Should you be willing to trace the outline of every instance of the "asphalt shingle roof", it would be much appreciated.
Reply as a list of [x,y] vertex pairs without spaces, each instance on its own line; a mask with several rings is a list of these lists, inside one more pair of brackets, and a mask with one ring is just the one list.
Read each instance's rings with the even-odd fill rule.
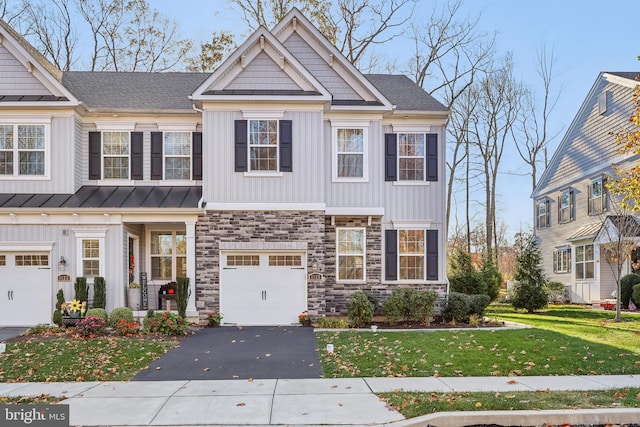
[[372,74],[366,74],[365,77],[386,97],[395,105],[397,110],[402,111],[427,111],[446,112],[447,108],[406,76],[402,75]]

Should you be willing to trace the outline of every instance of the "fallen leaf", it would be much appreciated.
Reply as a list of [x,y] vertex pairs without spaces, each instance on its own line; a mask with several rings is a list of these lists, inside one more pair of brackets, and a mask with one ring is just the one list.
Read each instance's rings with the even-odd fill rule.
[[157,366],[159,367],[154,368],[157,370],[161,370],[161,367]]
[[264,355],[267,357],[270,357],[271,355],[272,354],[268,353]]
[[235,338],[234,341],[233,339],[231,343],[235,344],[236,342]]
[[475,407],[479,408],[482,407],[482,403],[481,402],[477,402],[475,405]]
[[241,402],[242,403],[239,403],[235,406],[241,407],[246,406],[246,404]]
[[232,378],[235,378],[233,379],[238,378],[240,377],[237,375],[233,375]]
[[344,405],[342,403],[338,403],[338,406],[343,407]]
[[512,385],[517,384],[519,383],[515,380],[512,379],[507,382],[507,383]]
[[204,368],[204,369],[202,370],[206,372],[210,370],[210,368]]
[[253,378],[249,378],[248,381],[249,382],[253,382],[254,381]]

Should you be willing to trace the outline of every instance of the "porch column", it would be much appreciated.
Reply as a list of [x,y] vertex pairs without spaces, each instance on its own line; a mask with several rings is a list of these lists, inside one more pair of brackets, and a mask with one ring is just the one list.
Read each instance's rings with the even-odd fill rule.
[[198,315],[195,302],[196,296],[196,240],[195,242],[196,219],[191,219],[186,221],[185,220],[186,230],[186,249],[187,253],[186,262],[186,271],[187,275],[190,279],[190,287],[191,293],[189,297],[186,313],[187,317],[194,317]]

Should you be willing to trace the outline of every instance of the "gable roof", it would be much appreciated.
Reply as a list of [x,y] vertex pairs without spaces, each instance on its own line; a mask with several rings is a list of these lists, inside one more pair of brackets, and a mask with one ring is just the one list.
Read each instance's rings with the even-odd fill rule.
[[83,103],[88,110],[143,110],[147,111],[162,110],[193,110],[191,101],[188,97],[193,91],[210,74],[202,73],[194,73],[156,72],[152,73],[142,72],[92,72],[81,71],[77,72],[64,72],[63,82]]
[[395,105],[396,112],[409,111],[448,112],[447,108],[414,82],[404,75],[366,74],[365,77]]
[[4,20],[0,19],[0,42],[10,53],[24,68],[24,70],[34,76],[50,93],[37,98],[29,97],[5,97],[2,101],[4,106],[7,103],[20,103],[21,106],[28,102],[36,105],[45,103],[49,103],[69,105],[77,105],[78,101],[74,97],[62,83],[62,72],[9,25]]
[[[547,167],[542,174],[531,197],[536,198],[568,186],[577,180],[603,173],[610,173],[612,164],[631,159],[629,155],[620,156],[615,145],[615,139],[608,134],[627,123],[632,110],[626,111],[625,103],[616,98],[615,109],[607,105],[607,112],[604,116],[598,112],[598,103],[600,94],[616,89],[621,94],[628,94],[628,104],[631,109],[631,91],[639,83],[635,78],[640,72],[601,72],[595,81],[553,155]],[[579,165],[588,165],[588,168],[578,168]]]

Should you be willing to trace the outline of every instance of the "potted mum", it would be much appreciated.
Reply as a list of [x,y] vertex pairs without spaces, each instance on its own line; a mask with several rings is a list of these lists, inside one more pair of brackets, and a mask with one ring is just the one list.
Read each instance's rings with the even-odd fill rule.
[[140,284],[134,281],[131,281],[128,286],[128,305],[131,310],[136,311],[140,309],[141,303],[141,293]]
[[299,322],[302,326],[311,326],[311,320],[309,315],[308,310],[305,310],[298,316]]
[[210,312],[208,313],[207,314],[207,325],[210,327],[216,327],[220,325],[223,317],[221,313],[217,312]]

